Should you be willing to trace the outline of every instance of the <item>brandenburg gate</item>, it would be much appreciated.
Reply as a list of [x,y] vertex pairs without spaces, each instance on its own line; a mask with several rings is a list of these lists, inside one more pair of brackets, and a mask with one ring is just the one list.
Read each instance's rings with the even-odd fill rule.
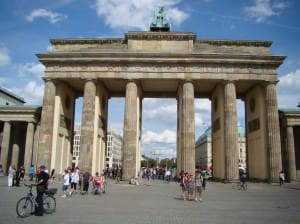
[[195,98],[209,98],[211,102],[211,113],[213,152],[213,174],[215,178],[228,181],[238,179],[238,155],[237,116],[236,99],[242,99],[245,105],[248,168],[249,178],[277,182],[278,174],[282,168],[279,123],[276,88],[277,78],[276,70],[282,63],[285,57],[272,55],[270,51],[271,41],[219,40],[197,39],[196,34],[189,32],[150,32],[127,32],[123,38],[99,38],[51,39],[52,52],[37,55],[40,61],[46,67],[44,76],[45,88],[40,130],[38,154],[37,158],[38,164],[44,164],[50,169],[54,168],[59,172],[71,162],[71,147],[75,102],[76,98],[83,97],[80,157],[79,168],[92,173],[103,170],[108,111],[108,100],[112,97],[125,97],[125,103],[123,141],[123,179],[127,180],[136,176],[140,167],[142,118],[142,99],[147,97],[160,98],[177,98],[177,171],[195,172],[195,113],[194,102]]

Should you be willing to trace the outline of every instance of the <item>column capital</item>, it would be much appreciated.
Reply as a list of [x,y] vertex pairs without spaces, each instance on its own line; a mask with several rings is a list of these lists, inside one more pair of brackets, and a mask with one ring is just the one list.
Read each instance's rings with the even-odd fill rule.
[[93,82],[95,84],[99,83],[97,82],[99,81],[95,78],[82,78],[82,79],[85,83],[89,82]]
[[42,78],[46,84],[46,82],[51,82],[55,84],[55,85],[59,83],[59,80],[57,79],[55,79],[47,77],[46,78]]
[[233,79],[225,79],[219,82],[223,84],[223,85],[230,84],[232,84],[230,83],[234,84],[239,80]]
[[279,80],[276,80],[272,81],[264,81],[260,83],[263,87],[265,87],[269,85],[278,85],[276,84],[280,81]]

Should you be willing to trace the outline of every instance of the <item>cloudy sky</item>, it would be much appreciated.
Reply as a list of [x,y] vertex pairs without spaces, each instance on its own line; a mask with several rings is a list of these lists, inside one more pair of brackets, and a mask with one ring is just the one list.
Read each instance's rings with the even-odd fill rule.
[[[165,0],[61,0],[57,1],[49,0],[0,0],[0,86],[14,92],[23,97],[28,104],[42,104],[44,84],[41,78],[45,67],[39,63],[35,54],[48,52],[50,48],[49,38],[86,37],[124,37],[124,33],[128,31],[146,31],[153,20],[153,11],[163,5],[167,11],[167,20],[172,26],[172,31],[185,31],[194,32],[200,39],[231,39],[254,40],[270,40],[274,42],[271,48],[272,54],[288,56],[285,62],[278,70],[278,77],[280,81],[277,86],[279,108],[296,107],[300,100],[300,4],[299,0]],[[176,139],[176,99],[143,99],[143,153],[149,155],[156,154],[162,157],[175,157]],[[210,125],[210,100],[195,100],[196,138]],[[109,125],[121,133],[123,127],[124,99],[111,99],[109,105]],[[243,102],[238,99],[239,124],[244,125]],[[77,102],[76,122],[80,122],[81,99]]]

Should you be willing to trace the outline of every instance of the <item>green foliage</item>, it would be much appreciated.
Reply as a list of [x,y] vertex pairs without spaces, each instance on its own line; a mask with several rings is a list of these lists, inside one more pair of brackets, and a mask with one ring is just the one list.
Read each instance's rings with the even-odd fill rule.
[[161,166],[159,167],[165,168],[169,168],[167,169],[171,168],[175,168],[176,166],[176,160],[167,158],[166,159],[162,159],[159,164]]
[[141,161],[141,167],[150,167],[148,168],[152,167],[156,167],[157,165],[157,161],[155,159],[149,158],[150,159]]

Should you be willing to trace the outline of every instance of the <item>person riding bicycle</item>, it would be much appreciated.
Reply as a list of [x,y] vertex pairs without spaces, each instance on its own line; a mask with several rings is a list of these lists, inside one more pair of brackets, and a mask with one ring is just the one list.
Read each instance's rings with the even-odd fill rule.
[[35,209],[35,215],[38,216],[43,216],[44,211],[43,204],[43,195],[45,192],[47,188],[48,184],[49,174],[45,172],[46,167],[43,165],[42,165],[39,167],[40,171],[37,176],[37,184],[36,182],[37,190],[37,194],[36,201],[38,205]]

